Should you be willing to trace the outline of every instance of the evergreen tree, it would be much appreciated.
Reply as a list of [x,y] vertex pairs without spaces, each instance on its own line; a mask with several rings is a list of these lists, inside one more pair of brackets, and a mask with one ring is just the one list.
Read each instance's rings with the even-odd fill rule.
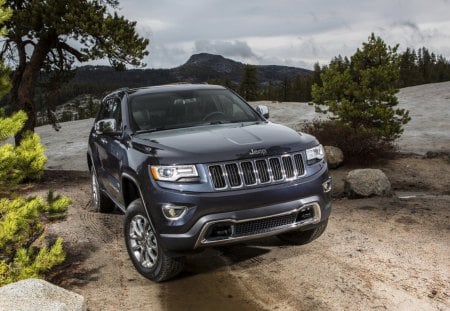
[[319,63],[318,62],[314,64],[313,80],[313,84],[317,84],[318,86],[322,86],[321,73],[322,70]]
[[257,72],[255,67],[250,65],[245,65],[243,72],[243,75],[241,84],[239,90],[240,95],[244,97],[246,100],[251,101],[257,100],[258,96],[257,77]]
[[419,55],[418,64],[420,72],[421,72],[424,83],[428,83],[432,82],[432,68],[433,64],[432,57],[429,52],[425,47],[422,47],[419,51]]
[[407,48],[405,52],[400,55],[399,70],[399,86],[402,87],[417,85],[422,83],[423,79],[418,67],[416,63],[417,61],[417,57],[415,51]]
[[327,111],[331,113],[334,118],[343,125],[351,128],[356,131],[369,133],[376,141],[390,144],[401,135],[403,131],[402,126],[410,120],[407,110],[396,108],[398,101],[395,95],[399,76],[397,46],[393,47],[387,46],[382,39],[372,34],[369,38],[367,43],[363,43],[362,49],[358,49],[350,59],[338,57],[333,60],[328,67],[324,68],[321,75],[323,86],[314,85],[312,89],[312,97],[318,108],[322,111],[321,107],[325,106]]
[[16,136],[16,144],[27,130],[34,131],[36,109],[33,99],[35,83],[41,70],[55,74],[57,79],[69,73],[75,59],[81,62],[97,59],[108,58],[111,64],[118,69],[122,69],[128,64],[136,66],[141,65],[141,59],[148,53],[144,50],[148,44],[148,40],[138,36],[135,29],[136,23],[129,21],[115,11],[119,4],[117,0],[49,0],[45,1],[25,0],[7,0],[5,4],[13,10],[12,16],[5,24],[7,29],[6,40],[1,51],[0,56],[5,56],[16,65],[12,80],[11,103],[15,110],[24,110],[28,116],[23,129]]

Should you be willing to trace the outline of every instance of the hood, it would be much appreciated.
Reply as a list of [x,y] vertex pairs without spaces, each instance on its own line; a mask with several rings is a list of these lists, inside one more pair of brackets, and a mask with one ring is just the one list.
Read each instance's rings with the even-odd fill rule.
[[140,134],[133,136],[133,144],[135,148],[150,154],[154,157],[155,164],[177,164],[200,163],[210,163],[265,156],[296,152],[317,145],[317,141],[313,136],[299,133],[287,127],[269,122],[249,125],[231,124],[216,125],[179,129]]

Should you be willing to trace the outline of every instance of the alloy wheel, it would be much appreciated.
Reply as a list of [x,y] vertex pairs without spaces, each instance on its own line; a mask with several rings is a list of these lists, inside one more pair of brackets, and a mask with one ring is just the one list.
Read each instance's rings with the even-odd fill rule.
[[158,256],[158,246],[157,242],[156,237],[148,221],[144,216],[140,215],[135,215],[132,219],[130,223],[129,232],[128,236],[131,248],[132,255],[133,255],[138,263],[144,268],[152,268],[156,264]]

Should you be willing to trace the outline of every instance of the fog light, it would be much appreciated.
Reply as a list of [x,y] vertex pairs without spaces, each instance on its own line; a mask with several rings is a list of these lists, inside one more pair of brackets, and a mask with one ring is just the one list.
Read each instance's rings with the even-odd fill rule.
[[174,220],[181,218],[187,210],[188,208],[185,206],[181,206],[170,204],[165,204],[162,206],[162,210],[164,215],[167,219]]
[[327,193],[331,191],[332,189],[332,180],[330,177],[327,181],[322,184],[324,193]]

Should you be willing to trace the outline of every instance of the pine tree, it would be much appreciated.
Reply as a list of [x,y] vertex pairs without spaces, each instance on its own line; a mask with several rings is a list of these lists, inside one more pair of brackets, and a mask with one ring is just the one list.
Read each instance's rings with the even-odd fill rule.
[[327,111],[331,113],[338,122],[358,132],[367,133],[377,141],[390,144],[401,135],[403,131],[402,126],[410,120],[407,110],[396,108],[398,101],[395,95],[397,91],[396,87],[399,77],[397,46],[393,47],[387,46],[382,39],[372,34],[362,48],[357,50],[350,60],[340,57],[335,58],[328,67],[324,68],[320,77],[324,86],[314,85],[312,89],[313,101],[321,111],[324,105]]
[[317,84],[318,86],[322,86],[321,76],[321,72],[322,70],[319,63],[317,61],[314,65],[313,80],[313,84]]
[[33,131],[36,123],[35,119],[36,107],[33,101],[33,94],[39,73],[44,70],[58,80],[70,73],[75,60],[82,62],[97,59],[107,58],[115,68],[124,69],[127,64],[135,66],[142,65],[141,60],[148,52],[144,50],[148,44],[148,40],[140,37],[136,32],[135,28],[136,24],[117,14],[116,10],[120,3],[116,0],[49,0],[45,1],[25,0],[7,0],[5,4],[13,10],[12,17],[4,23],[7,29],[6,38],[3,48],[0,52],[1,57],[5,56],[16,65],[12,79],[11,105],[16,111],[21,110],[25,111],[28,117],[23,129],[16,136],[16,143],[18,143],[26,131]]
[[408,48],[400,55],[399,70],[399,86],[402,87],[411,86],[421,84],[423,80],[421,74],[417,65],[417,57],[415,51]]
[[258,96],[257,76],[257,72],[255,67],[250,65],[245,65],[242,80],[239,91],[240,95],[244,97],[246,100],[251,101],[257,100]]

